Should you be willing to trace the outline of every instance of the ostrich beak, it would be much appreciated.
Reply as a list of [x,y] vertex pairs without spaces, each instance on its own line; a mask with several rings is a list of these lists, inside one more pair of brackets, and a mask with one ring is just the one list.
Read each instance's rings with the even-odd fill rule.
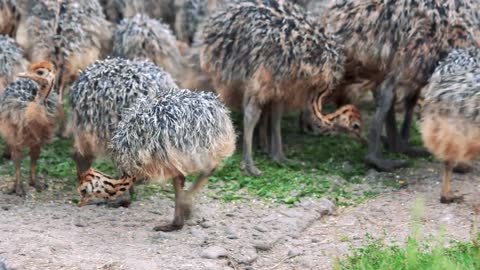
[[30,78],[29,73],[27,72],[20,72],[22,73],[18,73],[17,76],[17,77],[22,78]]

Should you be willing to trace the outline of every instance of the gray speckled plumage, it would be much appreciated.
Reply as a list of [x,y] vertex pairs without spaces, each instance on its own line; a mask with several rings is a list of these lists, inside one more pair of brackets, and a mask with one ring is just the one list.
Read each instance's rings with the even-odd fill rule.
[[207,17],[209,15],[218,10],[225,8],[230,5],[232,5],[239,2],[243,0],[219,0],[213,1],[214,5],[209,7],[209,0],[185,0],[178,10],[176,14],[175,23],[175,31],[178,39],[189,44],[194,43],[194,38],[198,28]]
[[232,123],[229,117],[229,112],[214,94],[209,92],[193,92],[189,90],[177,89],[170,89],[153,98],[139,98],[120,123],[113,136],[110,148],[114,161],[120,169],[131,175],[139,175],[149,163],[157,161],[164,166],[176,168],[184,175],[189,174],[188,168],[198,168],[212,160],[222,160],[232,154],[235,142],[235,138]]
[[121,119],[124,111],[128,108],[133,105],[137,98],[144,96],[152,97],[158,92],[168,88],[177,88],[176,84],[169,74],[165,72],[159,67],[148,61],[132,61],[124,59],[115,58],[98,61],[90,66],[82,72],[78,80],[73,83],[70,89],[69,95],[69,99],[71,107],[71,125],[74,130],[79,133],[87,132],[96,136],[101,144],[105,147],[105,143],[111,139],[111,135],[116,126]]
[[[109,23],[105,18],[98,0],[84,0],[80,1],[70,0],[58,1],[60,0],[43,0],[30,2],[17,34],[17,42],[24,47],[29,58],[32,62],[49,59],[48,60],[57,62],[59,57],[65,61],[70,61],[69,57],[75,54],[81,54],[88,50],[97,50],[96,54],[100,55],[99,51],[108,50],[110,35]],[[90,52],[87,58],[96,57]]]
[[16,38],[17,42],[24,48],[27,58],[33,62],[49,59],[55,59],[54,38],[56,31],[56,22],[58,15],[58,0],[49,0],[33,1],[29,0],[24,16],[22,18]]
[[[333,33],[344,39],[347,57],[353,62],[366,66],[365,71],[374,69],[373,78],[379,74],[395,74],[399,81],[404,80],[411,85],[406,89],[417,89],[425,85],[440,60],[448,54],[454,47],[468,47],[474,45],[480,34],[480,13],[478,0],[382,0],[378,1],[364,0],[344,0],[333,3],[325,14],[326,24]],[[352,67],[357,68],[358,64]]]
[[141,58],[148,59],[160,66],[175,77],[181,70],[181,56],[176,43],[176,39],[168,25],[162,23],[143,14],[138,14],[133,17],[125,19],[119,24],[114,32],[112,57],[120,57],[128,59],[132,59]]
[[[22,125],[26,109],[29,104],[34,101],[39,87],[37,83],[29,79],[20,78],[7,85],[3,93],[0,97],[0,119],[3,121],[9,121],[14,123],[18,123],[18,126],[29,126],[27,125]],[[45,103],[48,118],[55,118],[57,111],[57,97],[55,93],[50,93]]]
[[454,49],[439,65],[432,76],[428,85],[425,90],[424,114],[432,114],[432,113],[449,117],[459,117],[464,120],[471,121],[477,125],[480,123],[480,48],[473,47],[466,49]]
[[110,21],[118,23],[123,19],[132,17],[138,13],[143,13],[148,15],[152,18],[159,19],[173,27],[174,22],[176,9],[175,0],[103,0],[102,3],[105,13]]
[[219,74],[222,80],[227,82],[248,80],[261,66],[270,69],[275,80],[281,81],[291,78],[301,79],[317,77],[322,75],[332,82],[339,81],[343,75],[343,55],[341,47],[333,37],[325,35],[323,28],[306,15],[303,9],[296,5],[282,1],[278,2],[273,0],[246,1],[229,7],[215,14],[206,20],[200,37],[202,45],[201,62],[203,66],[208,66],[210,70]]
[[60,16],[58,24],[57,33],[55,37],[56,42],[62,53],[64,58],[68,60],[68,57],[74,52],[80,52],[86,49],[94,48],[100,51],[106,46],[107,41],[111,35],[109,27],[110,25],[106,20],[98,0],[84,0],[80,1],[72,0],[64,0],[60,9]]
[[27,62],[23,57],[23,50],[17,46],[14,40],[6,36],[0,35],[0,93],[2,92],[4,87],[9,83],[14,80],[17,73],[25,70]]

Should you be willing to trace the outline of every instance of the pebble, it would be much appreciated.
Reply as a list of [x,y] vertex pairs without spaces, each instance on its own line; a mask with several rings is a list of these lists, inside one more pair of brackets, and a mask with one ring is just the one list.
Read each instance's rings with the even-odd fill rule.
[[203,222],[199,225],[203,228],[209,228],[213,226],[213,223],[208,221],[204,221],[206,222]]
[[303,252],[297,249],[289,249],[288,254],[289,257],[301,255]]
[[[10,210],[10,206],[5,206],[7,205],[0,207],[3,208],[1,209],[6,211]],[[0,267],[0,269],[1,269],[1,268]]]
[[248,264],[246,265],[253,263],[258,257],[258,255],[256,249],[252,247],[244,247],[237,251],[232,255],[232,259],[238,263],[243,264]]
[[238,239],[237,233],[238,234],[236,230],[233,226],[227,226],[225,232],[226,230],[227,238],[230,239]]
[[199,239],[204,240],[208,239],[208,235],[203,231],[197,228],[191,228],[190,232],[192,235],[193,236]]
[[153,235],[153,239],[158,240],[172,239],[170,238],[174,237],[170,234],[163,232],[159,231],[161,232],[156,232],[154,236]]
[[77,227],[87,227],[87,224],[79,221],[78,221],[73,224]]
[[255,225],[253,228],[258,231],[261,232],[267,232],[268,230],[265,226],[259,225]]
[[319,212],[323,215],[331,215],[335,212],[336,208],[336,205],[331,201],[325,198],[321,198],[319,201]]
[[271,249],[272,249],[272,247],[271,243],[264,241],[256,241],[258,242],[254,242],[253,246],[255,246],[253,247],[260,251],[267,251]]
[[228,253],[227,250],[221,247],[217,246],[211,246],[201,252],[200,256],[203,258],[212,259],[217,259],[223,257],[227,257]]

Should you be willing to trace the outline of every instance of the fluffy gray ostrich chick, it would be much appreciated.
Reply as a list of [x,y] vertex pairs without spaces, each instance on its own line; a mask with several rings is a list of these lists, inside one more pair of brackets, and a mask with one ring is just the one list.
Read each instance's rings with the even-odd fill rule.
[[105,18],[98,0],[84,0],[80,1],[72,0],[30,0],[26,13],[22,18],[17,33],[16,40],[24,49],[29,60],[35,62],[41,59],[47,59],[55,63],[59,71],[57,78],[58,97],[61,110],[60,114],[63,119],[63,94],[65,85],[78,78],[79,72],[107,53],[110,49],[111,35],[110,24]]
[[48,62],[40,62],[29,66],[27,72],[18,74],[21,78],[14,81],[8,85],[3,93],[0,97],[0,134],[5,140],[11,151],[11,156],[16,168],[15,184],[12,192],[18,195],[24,195],[25,191],[21,182],[20,171],[22,156],[21,150],[25,147],[30,149],[31,168],[29,185],[36,187],[39,191],[47,186],[36,181],[35,176],[36,162],[40,153],[41,146],[50,140],[53,134],[58,110],[58,105],[55,95],[50,93],[55,81],[55,70],[52,63]]
[[72,157],[76,163],[78,175],[89,169],[96,155],[106,154],[107,145],[112,138],[112,134],[118,124],[122,120],[124,112],[133,105],[137,99],[144,96],[153,97],[160,91],[171,88],[177,88],[176,84],[170,75],[154,64],[149,61],[136,61],[117,58],[98,61],[82,72],[78,80],[72,84],[69,95],[69,101],[71,108],[69,126],[68,130],[73,133],[74,143],[74,149]]
[[19,8],[17,5],[16,0],[0,0],[0,35],[7,35],[12,37],[14,36],[19,23],[21,14],[20,15]]
[[177,47],[177,41],[170,29],[168,25],[162,23],[143,14],[138,14],[133,17],[124,19],[116,28],[113,35],[113,47],[112,56],[130,59],[148,59],[163,68],[175,78],[182,72],[181,63],[181,54]]
[[[119,179],[112,179],[92,169],[81,175],[78,189],[82,197],[81,206],[93,197],[114,198],[121,194],[132,185],[136,177],[147,177],[162,181],[172,178],[175,191],[175,209],[174,218],[171,224],[156,226],[154,230],[165,231],[172,231],[181,229],[184,225],[185,220],[190,216],[193,196],[207,183],[208,179],[223,160],[231,156],[235,148],[235,135],[233,126],[227,109],[212,92],[196,92],[179,89],[169,89],[152,98],[143,97],[138,99],[115,129],[110,147],[111,155],[116,165],[125,175]],[[192,184],[188,190],[184,191],[185,177],[192,174],[198,174],[197,180]]]
[[324,34],[323,29],[308,17],[300,7],[283,1],[265,1],[243,2],[220,11],[206,20],[201,35],[201,67],[212,77],[214,86],[223,101],[232,108],[240,109],[244,112],[243,153],[242,168],[252,175],[258,175],[262,172],[255,166],[252,157],[252,138],[254,129],[263,111],[271,116],[271,157],[278,162],[289,162],[282,151],[281,128],[281,118],[284,111],[301,111],[307,102],[311,104],[319,126],[325,129],[334,130],[341,127],[354,133],[360,133],[360,121],[358,111],[350,106],[347,110],[340,108],[333,119],[326,119],[319,108],[317,101],[328,94],[335,84],[342,79],[344,58],[340,47],[334,39]]
[[[411,123],[414,109],[420,94],[420,90],[425,86],[439,62],[453,49],[473,46],[477,46],[480,36],[479,1],[469,0],[456,1],[450,0],[382,0],[378,1],[366,0],[348,0],[333,4],[325,13],[326,24],[331,32],[343,39],[347,56],[346,65],[346,73],[355,74],[374,82],[377,108],[370,127],[368,154],[365,159],[368,164],[379,170],[390,171],[408,164],[404,160],[388,160],[381,157],[381,135],[384,125],[386,126],[387,142],[389,150],[416,156],[426,154],[425,150],[412,148],[408,144]],[[400,132],[396,128],[394,104],[396,96],[404,96],[405,116]]]
[[454,49],[439,65],[432,76],[424,94],[425,99],[420,128],[424,144],[436,157],[443,161],[444,166],[442,180],[441,203],[450,203],[461,198],[461,196],[456,196],[451,192],[450,182],[453,168],[459,163],[467,163],[480,155],[480,48]]

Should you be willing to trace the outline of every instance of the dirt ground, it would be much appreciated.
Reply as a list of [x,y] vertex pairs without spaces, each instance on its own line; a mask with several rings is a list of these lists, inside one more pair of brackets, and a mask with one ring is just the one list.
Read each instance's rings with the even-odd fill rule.
[[424,214],[421,223],[424,235],[436,235],[443,230],[448,239],[469,240],[473,216],[472,206],[478,204],[480,189],[480,172],[478,168],[466,175],[454,175],[453,186],[457,193],[465,194],[465,202],[443,206],[439,201],[440,183],[440,165],[433,163],[425,163],[419,168],[410,168],[387,174],[370,171],[366,178],[373,183],[383,179],[404,180],[409,186],[401,189],[386,188],[382,194],[357,206],[337,209],[327,199],[305,199],[292,207],[260,201],[255,199],[224,203],[205,195],[198,196],[194,217],[183,230],[171,233],[156,232],[152,230],[154,226],[170,220],[173,214],[173,201],[164,194],[134,202],[130,208],[115,209],[92,205],[80,208],[70,203],[72,194],[56,194],[39,198],[36,192],[30,192],[26,199],[0,193],[0,261],[4,259],[8,269],[177,269],[330,269],[336,259],[348,253],[351,246],[360,246],[366,243],[365,234],[369,234],[375,238],[385,237],[386,241],[403,241],[412,229],[412,207],[420,197],[424,202]]

